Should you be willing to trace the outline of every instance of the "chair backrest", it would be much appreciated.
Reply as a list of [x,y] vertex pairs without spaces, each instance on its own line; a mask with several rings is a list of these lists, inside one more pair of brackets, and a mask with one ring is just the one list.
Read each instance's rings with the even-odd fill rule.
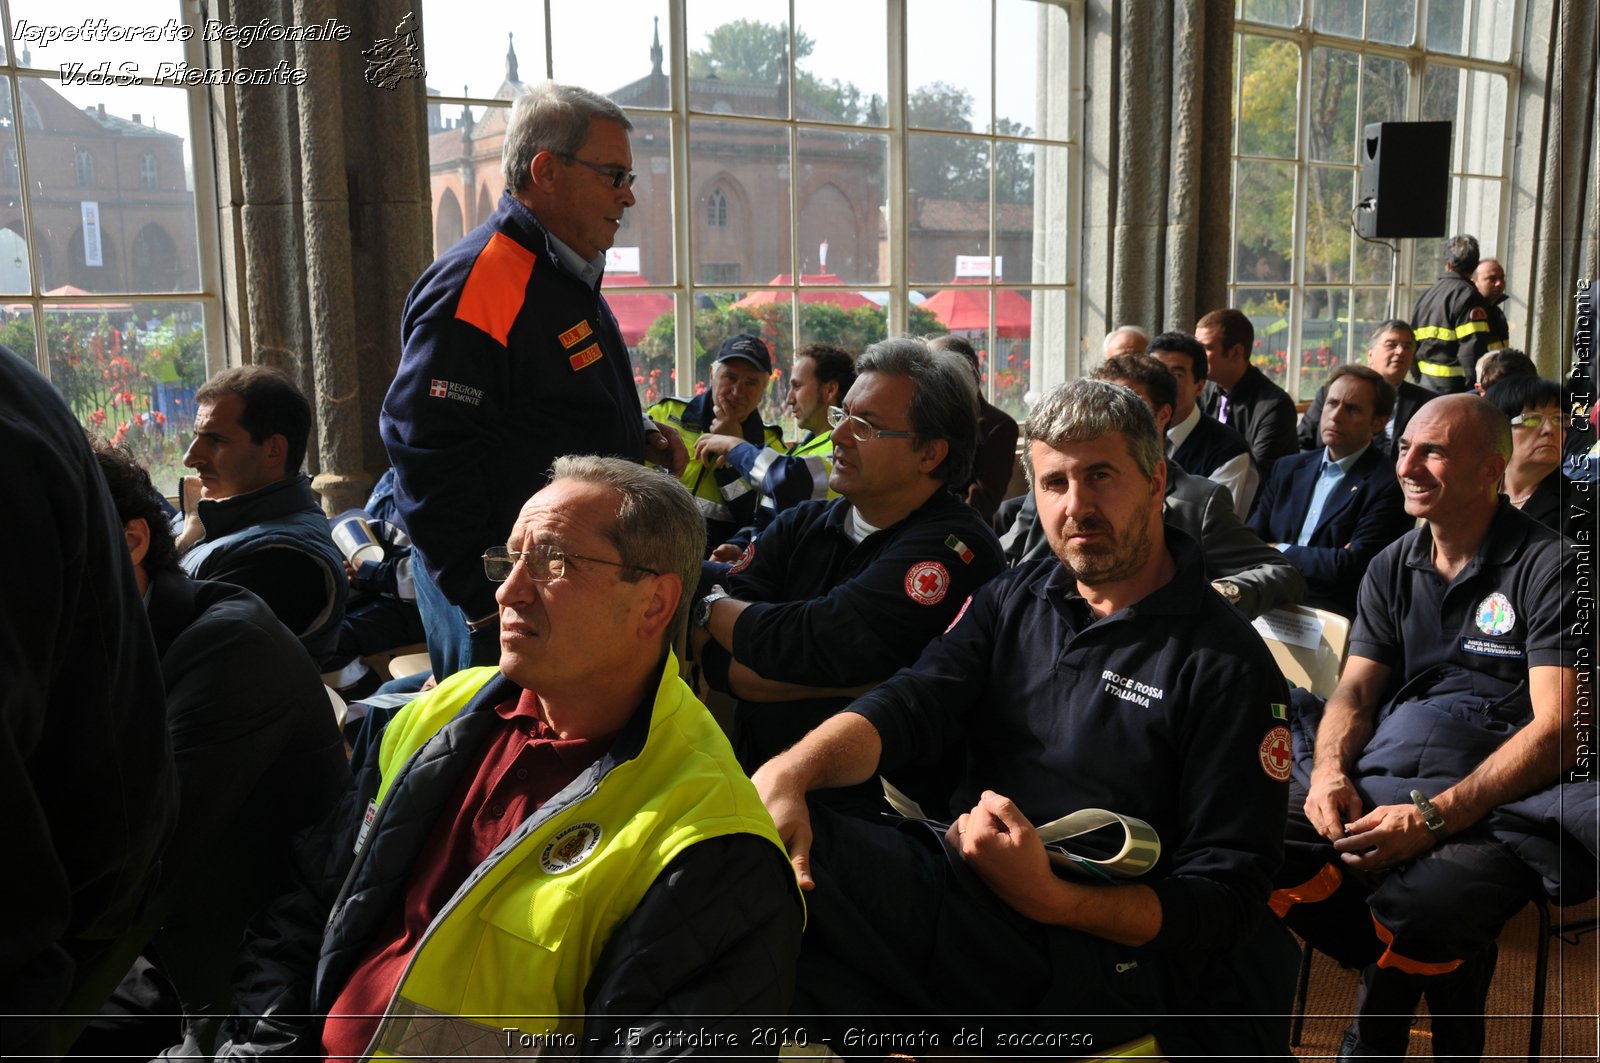
[[1326,699],[1335,689],[1346,653],[1350,629],[1350,619],[1326,610],[1300,606],[1290,606],[1271,610],[1256,619],[1254,624],[1286,678],[1292,683]]

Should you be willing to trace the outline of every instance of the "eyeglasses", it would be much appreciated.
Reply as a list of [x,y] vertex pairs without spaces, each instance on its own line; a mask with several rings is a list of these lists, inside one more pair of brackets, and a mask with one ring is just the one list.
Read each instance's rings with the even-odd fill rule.
[[482,556],[485,575],[491,581],[499,583],[509,579],[519,561],[524,564],[530,578],[537,582],[546,582],[562,579],[566,572],[566,562],[570,559],[596,563],[660,576],[658,571],[620,562],[569,553],[541,543],[526,551],[513,551],[501,546],[490,547]]
[[1524,413],[1510,418],[1510,424],[1514,427],[1527,427],[1531,429],[1537,429],[1547,422],[1559,427],[1560,419],[1549,415],[1534,413]]
[[608,178],[613,189],[630,189],[638,178],[636,173],[619,166],[605,166],[593,163],[575,156],[562,153],[557,156],[570,164],[577,163]]
[[848,414],[842,407],[833,406],[828,409],[828,424],[836,429],[846,425],[855,439],[869,441],[884,438],[914,438],[916,433],[909,431],[901,431],[880,429],[862,418]]

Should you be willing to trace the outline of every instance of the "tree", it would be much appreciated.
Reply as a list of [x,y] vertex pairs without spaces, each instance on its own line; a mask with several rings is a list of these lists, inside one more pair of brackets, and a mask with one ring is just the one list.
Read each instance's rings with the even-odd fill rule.
[[[718,79],[772,84],[780,80],[789,43],[787,27],[748,19],[738,19],[715,27],[706,33],[707,47],[689,53],[689,77],[704,78],[714,74]],[[804,31],[796,30],[794,40],[796,62],[810,55],[815,43]]]
[[[974,149],[972,142],[945,137],[915,136],[909,143],[910,173],[915,193],[927,198],[987,201],[989,193],[989,152],[983,148]],[[911,91],[907,101],[908,122],[912,127],[972,132],[973,99],[968,91],[944,82],[933,82]],[[1011,142],[995,143],[995,189],[997,202],[1032,203],[1034,162],[1031,150]],[[1003,117],[996,120],[996,133],[1006,136],[1030,136],[1032,129]]]
[[[706,35],[706,47],[690,52],[688,68],[690,77],[703,78],[714,75],[721,80],[774,84],[783,79],[789,43],[787,26],[748,19],[738,19],[712,28]],[[858,125],[874,113],[881,117],[884,100],[875,94],[866,97],[856,85],[836,79],[825,82],[799,67],[800,62],[812,53],[816,44],[808,34],[797,29],[794,35],[795,94],[798,99],[813,106],[829,119]]]

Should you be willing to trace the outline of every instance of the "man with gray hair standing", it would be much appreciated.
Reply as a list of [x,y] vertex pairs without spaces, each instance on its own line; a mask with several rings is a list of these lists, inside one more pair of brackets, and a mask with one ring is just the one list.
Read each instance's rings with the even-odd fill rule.
[[[975,1017],[1014,1044],[1088,1047],[1063,1037],[1090,1032],[1094,1049],[1154,1030],[1166,1056],[1287,1054],[1287,1025],[1251,1017],[1285,1013],[1297,953],[1266,904],[1282,848],[1271,835],[1283,821],[1291,746],[1281,716],[1287,690],[1259,636],[1209,585],[1194,541],[1161,523],[1166,469],[1155,419],[1134,391],[1103,381],[1075,380],[1050,391],[1033,409],[1024,430],[1025,464],[1054,556],[1025,564],[983,586],[918,661],[829,719],[753,775],[810,898],[796,1012],[874,1015],[872,1032],[893,1039],[927,1028],[930,1016]],[[949,828],[858,822],[808,804],[808,792],[861,783],[881,771],[937,762],[952,748],[963,753],[952,783]],[[1106,809],[1148,822],[1160,837],[1160,854],[1125,878],[1058,878],[1035,826],[1086,808]],[[909,1027],[895,1028],[894,1015],[917,1015]],[[1057,1028],[1049,1015],[1075,1016]]]
[[402,320],[403,359],[384,403],[380,429],[397,475],[396,503],[423,564],[416,567],[417,596],[436,676],[498,659],[494,587],[483,578],[478,558],[485,537],[505,537],[522,502],[542,485],[554,459],[566,453],[598,453],[682,468],[684,454],[675,434],[643,418],[625,342],[600,290],[605,258],[626,210],[634,204],[630,120],[616,103],[581,88],[545,81],[517,98],[507,121],[503,160],[507,186],[495,214],[427,268],[407,298]]

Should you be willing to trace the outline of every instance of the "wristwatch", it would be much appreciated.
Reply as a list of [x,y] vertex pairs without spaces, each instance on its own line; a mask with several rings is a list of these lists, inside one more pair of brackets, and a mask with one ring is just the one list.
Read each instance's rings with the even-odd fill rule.
[[1224,581],[1218,581],[1212,585],[1230,605],[1237,606],[1243,595],[1240,589],[1235,583]]
[[694,626],[707,630],[713,605],[717,601],[730,596],[720,585],[714,585],[712,591],[700,599],[695,608],[693,619]]
[[1414,789],[1410,793],[1411,800],[1421,813],[1428,829],[1438,840],[1442,840],[1449,835],[1442,815],[1427,797],[1419,790]]

